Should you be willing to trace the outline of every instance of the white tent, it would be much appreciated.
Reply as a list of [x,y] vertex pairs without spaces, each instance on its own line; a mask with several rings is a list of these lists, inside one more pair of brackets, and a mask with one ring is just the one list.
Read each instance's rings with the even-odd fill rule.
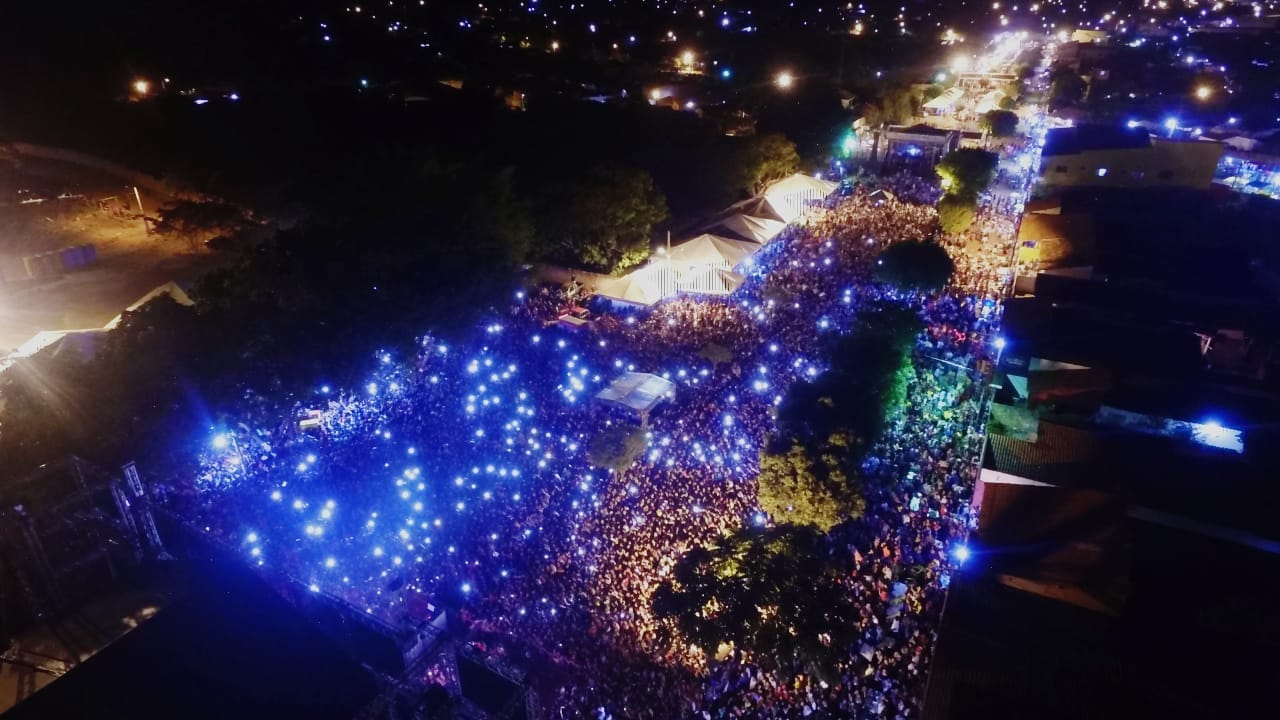
[[953,87],[944,91],[936,97],[924,103],[922,109],[926,111],[931,111],[937,114],[942,114],[954,111],[959,102],[964,96],[964,92],[961,88]]
[[618,278],[608,278],[600,280],[597,285],[597,294],[616,301],[637,305],[649,306],[674,293],[675,285],[669,264],[665,262],[654,262]]
[[764,198],[782,216],[782,220],[790,222],[800,216],[810,203],[823,200],[837,189],[839,184],[800,173],[796,173],[773,184],[765,191]]
[[663,400],[674,396],[675,388],[674,383],[660,376],[647,373],[627,372],[613,381],[610,385],[597,394],[596,398],[607,403],[618,405],[645,415]]
[[732,239],[709,234],[702,234],[671,248],[669,258],[679,272],[707,267],[718,267],[728,269],[736,266],[759,249],[760,245],[755,243]]
[[746,280],[745,276],[724,268],[709,267],[698,270],[694,270],[681,277],[678,282],[678,287],[681,292],[716,295],[729,295],[738,289]]
[[1005,95],[1001,90],[993,90],[983,95],[978,102],[976,111],[979,115],[999,108],[999,103],[1004,99]]
[[772,239],[787,226],[784,221],[741,214],[735,214],[723,219],[719,224],[708,229],[717,230],[747,240],[763,244]]

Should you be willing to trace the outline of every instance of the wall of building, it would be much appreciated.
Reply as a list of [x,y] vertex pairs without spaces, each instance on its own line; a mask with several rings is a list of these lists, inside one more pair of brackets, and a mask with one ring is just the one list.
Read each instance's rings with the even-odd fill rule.
[[1151,147],[1143,148],[1089,150],[1069,155],[1047,156],[1042,159],[1040,177],[1045,185],[1051,187],[1091,186],[1110,187],[1176,187],[1209,188],[1224,150],[1220,144],[1207,142],[1179,142],[1154,139]]

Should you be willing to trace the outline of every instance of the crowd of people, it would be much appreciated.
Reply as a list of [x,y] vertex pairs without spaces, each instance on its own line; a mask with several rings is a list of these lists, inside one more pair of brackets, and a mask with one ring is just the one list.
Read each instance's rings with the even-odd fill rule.
[[[289,418],[243,423],[215,435],[193,487],[174,495],[175,509],[252,561],[335,596],[394,627],[416,623],[425,597],[456,608],[470,643],[527,668],[549,717],[671,718],[910,717],[917,710],[955,546],[968,532],[981,407],[980,361],[990,352],[1012,240],[1010,208],[988,204],[963,237],[943,236],[928,181],[902,175],[880,180],[891,196],[862,187],[809,212],[753,256],[744,287],[729,297],[678,297],[646,309],[609,309],[580,331],[559,327],[555,317],[572,301],[560,287],[538,287],[518,294],[509,314],[491,319],[464,345],[421,337],[414,358],[379,352],[366,386],[349,389],[322,387]],[[682,553],[744,527],[772,522],[757,506],[754,481],[760,448],[776,429],[773,412],[791,385],[820,375],[822,335],[843,332],[873,300],[909,304],[925,319],[907,404],[863,463],[866,515],[839,527],[830,538],[848,562],[847,590],[863,607],[856,646],[837,650],[839,678],[818,679],[797,664],[764,663],[743,647],[710,659],[652,612],[651,599]],[[958,266],[950,287],[934,295],[904,295],[871,279],[875,256],[890,243],[933,238],[945,244]],[[644,423],[593,402],[595,394],[624,371],[653,372],[675,382],[675,393]],[[594,467],[587,455],[593,436],[616,423],[638,426],[646,447],[636,463],[619,473]]]

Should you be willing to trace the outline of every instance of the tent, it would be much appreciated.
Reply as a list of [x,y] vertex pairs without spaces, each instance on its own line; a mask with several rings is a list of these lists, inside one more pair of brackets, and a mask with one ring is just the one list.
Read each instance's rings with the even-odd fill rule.
[[645,415],[663,400],[674,396],[675,387],[674,383],[660,376],[648,373],[627,372],[613,381],[610,385],[597,394],[596,398],[607,403],[618,405],[636,412]]
[[732,204],[708,221],[708,226],[718,224],[735,215],[743,215],[750,216],[760,219],[774,221],[785,224],[787,222],[780,209],[774,206],[763,196],[757,196]]
[[745,276],[724,268],[709,267],[698,270],[694,270],[681,277],[678,282],[678,287],[681,292],[717,295],[729,295],[738,289],[746,280]]
[[992,90],[983,95],[978,102],[976,110],[978,114],[983,114],[992,110],[999,109],[1000,102],[1004,99],[1005,95],[1001,90]]
[[678,271],[700,269],[706,267],[718,267],[728,269],[736,266],[759,249],[760,245],[755,243],[732,239],[709,234],[703,234],[670,248],[669,258]]
[[786,227],[786,223],[780,220],[765,218],[742,214],[735,214],[727,217],[708,229],[719,235],[734,237],[763,244],[771,240]]
[[801,173],[797,173],[772,184],[765,192],[763,197],[781,216],[782,221],[790,222],[798,218],[809,204],[823,200],[838,188],[838,183],[824,180]]
[[944,91],[939,95],[923,104],[922,110],[940,115],[954,111],[959,102],[964,96],[964,91],[957,87],[952,87]]
[[618,278],[608,278],[600,280],[597,285],[597,294],[612,300],[629,304],[649,306],[674,293],[674,284],[670,265],[665,262],[654,262]]

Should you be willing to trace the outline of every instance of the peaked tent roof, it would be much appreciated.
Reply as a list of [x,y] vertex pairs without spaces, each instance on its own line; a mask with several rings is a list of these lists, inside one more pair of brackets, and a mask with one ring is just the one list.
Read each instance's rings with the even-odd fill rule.
[[709,267],[691,272],[679,280],[679,289],[684,292],[709,294],[714,295],[728,295],[737,290],[747,280],[744,275],[723,268]]
[[724,234],[763,244],[774,238],[786,227],[786,223],[780,220],[765,218],[742,214],[735,214],[725,218],[718,224],[707,229],[723,231],[713,234]]
[[961,88],[953,87],[945,90],[936,97],[923,104],[923,109],[936,110],[947,109],[954,106],[964,96],[964,92]]
[[718,223],[734,215],[746,215],[761,219],[780,222],[785,224],[786,220],[779,210],[770,203],[765,196],[757,196],[735,203],[726,208],[713,219],[712,224]]
[[776,210],[783,220],[789,222],[800,216],[809,202],[825,199],[838,187],[837,183],[820,179],[801,173],[796,173],[773,184],[765,191],[764,198]]
[[811,194],[824,197],[835,191],[839,183],[821,179],[802,173],[796,173],[788,177],[778,181],[769,186],[764,194],[766,199],[782,194],[800,193]]
[[668,270],[664,263],[652,263],[618,278],[609,278],[599,281],[597,288],[597,294],[611,299],[644,306],[652,305],[672,293],[666,291],[669,285]]
[[999,103],[1004,99],[1005,95],[1001,90],[992,90],[983,95],[978,102],[976,111],[980,114],[999,108]]
[[673,247],[670,252],[670,257],[673,262],[692,266],[719,265],[734,267],[758,250],[760,246],[755,243],[732,239],[705,233]]

